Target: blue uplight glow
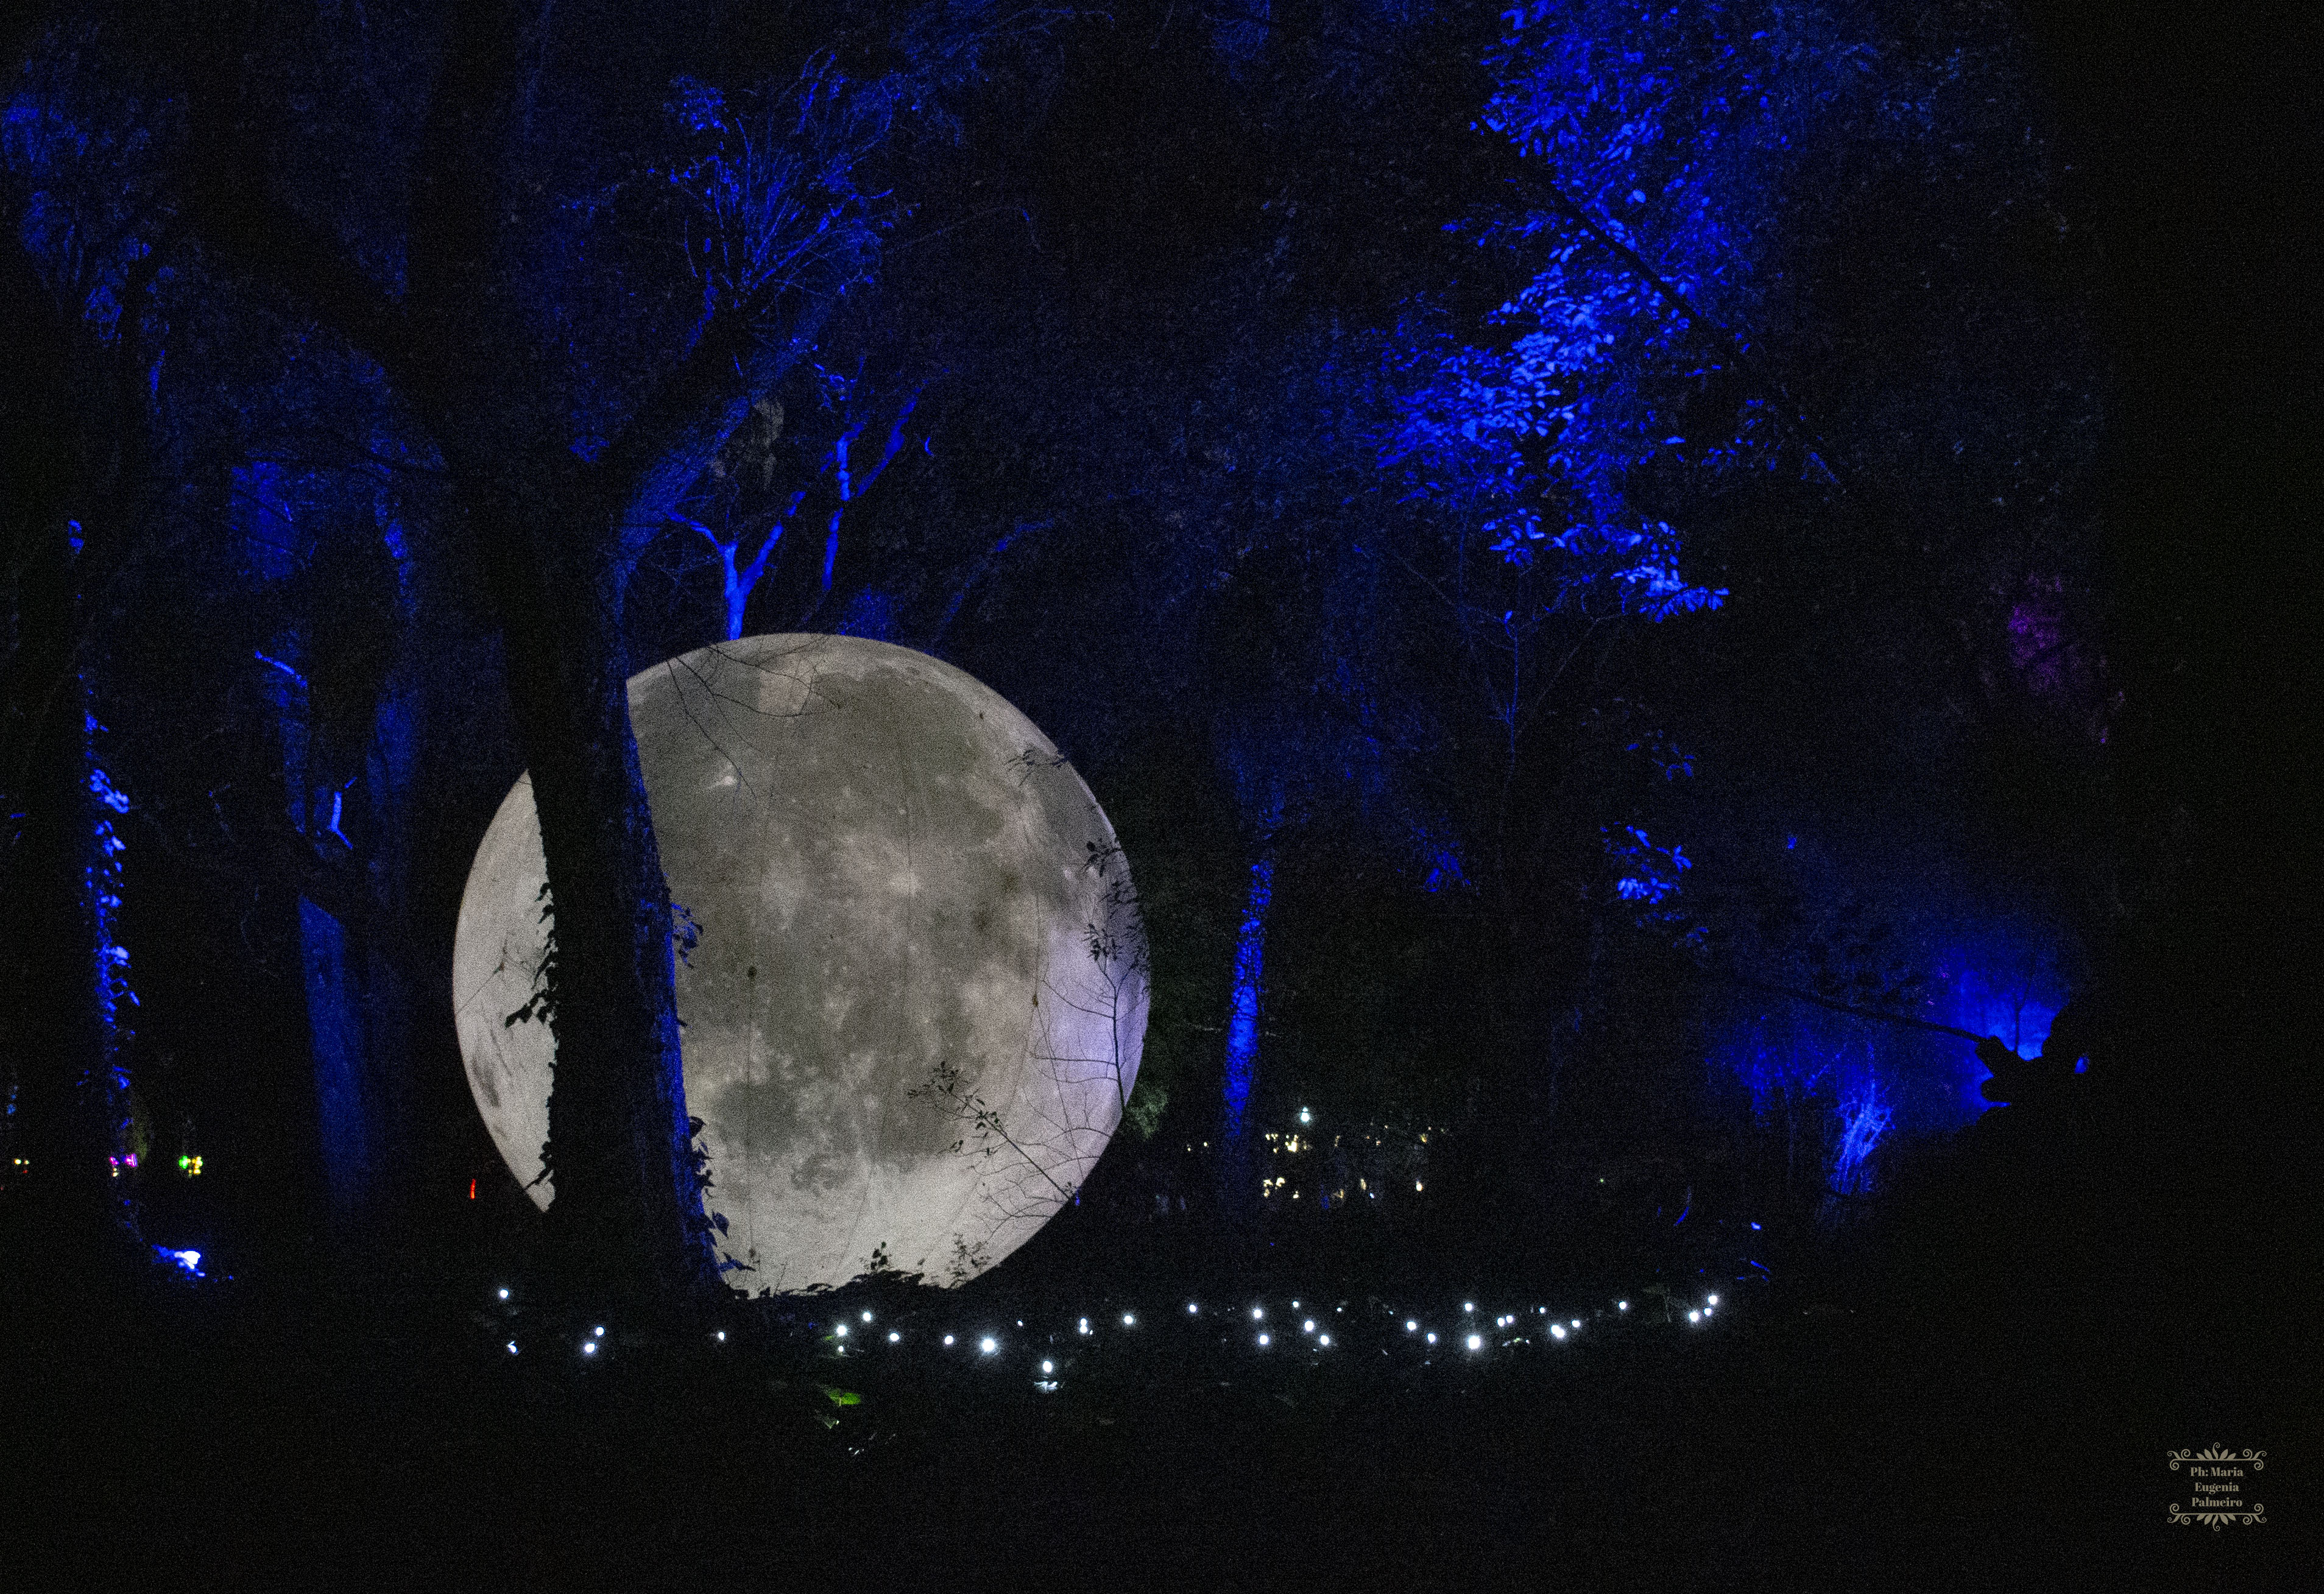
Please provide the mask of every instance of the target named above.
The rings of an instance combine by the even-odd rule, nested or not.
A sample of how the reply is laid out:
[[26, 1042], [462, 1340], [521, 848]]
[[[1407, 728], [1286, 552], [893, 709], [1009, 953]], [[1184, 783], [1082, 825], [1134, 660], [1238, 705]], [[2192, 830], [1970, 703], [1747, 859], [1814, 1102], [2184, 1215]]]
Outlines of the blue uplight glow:
[[1226, 1138], [1232, 1142], [1244, 1133], [1250, 1093], [1256, 1072], [1259, 1043], [1259, 1010], [1261, 992], [1266, 919], [1271, 898], [1272, 856], [1263, 855], [1252, 864], [1246, 908], [1238, 937], [1234, 967], [1232, 1000], [1228, 1018], [1224, 1096]]

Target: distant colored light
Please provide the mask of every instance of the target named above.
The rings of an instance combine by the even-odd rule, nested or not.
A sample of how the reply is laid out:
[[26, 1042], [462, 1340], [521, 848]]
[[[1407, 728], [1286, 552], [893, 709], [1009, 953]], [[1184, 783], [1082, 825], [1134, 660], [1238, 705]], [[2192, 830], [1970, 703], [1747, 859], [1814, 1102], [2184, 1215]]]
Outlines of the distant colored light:
[[1756, 1221], [1752, 1221], [1749, 1226], [1754, 1231], [1757, 1231], [1761, 1230], [1761, 1225]]
[[477, 1183], [476, 1179], [472, 1178], [469, 1184], [468, 1192], [468, 1199], [472, 1201], [476, 1200]]
[[986, 1354], [991, 1354], [996, 1352], [998, 1348], [997, 1341], [989, 1336], [980, 1341], [980, 1350]]
[[1468, 1337], [1467, 1343], [1468, 1349], [1473, 1352], [1481, 1350], [1483, 1346], [1483, 1341], [1481, 1335], [1472, 1334]]

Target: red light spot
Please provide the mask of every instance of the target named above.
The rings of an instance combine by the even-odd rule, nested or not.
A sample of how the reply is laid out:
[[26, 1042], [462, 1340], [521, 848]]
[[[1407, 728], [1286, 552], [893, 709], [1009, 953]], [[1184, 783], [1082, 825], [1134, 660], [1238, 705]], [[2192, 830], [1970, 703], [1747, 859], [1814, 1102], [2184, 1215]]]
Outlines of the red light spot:
[[477, 1180], [472, 1178], [468, 1189], [468, 1199], [474, 1201], [476, 1197]]

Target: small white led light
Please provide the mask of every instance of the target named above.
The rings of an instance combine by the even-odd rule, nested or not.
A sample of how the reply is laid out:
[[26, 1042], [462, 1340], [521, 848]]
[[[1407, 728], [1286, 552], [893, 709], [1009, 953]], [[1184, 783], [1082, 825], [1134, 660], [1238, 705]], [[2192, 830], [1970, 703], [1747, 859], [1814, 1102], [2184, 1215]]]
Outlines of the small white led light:
[[1563, 1326], [1553, 1324], [1551, 1330], [1554, 1338], [1561, 1341], [1564, 1339], [1567, 1331]]
[[594, 1337], [602, 1338], [606, 1330], [601, 1325], [594, 1327]]
[[1472, 1334], [1468, 1337], [1467, 1344], [1470, 1350], [1474, 1351], [1480, 1350], [1484, 1343], [1481, 1335]]
[[520, 1351], [516, 1341], [512, 1341], [507, 1343], [506, 1348], [511, 1354], [516, 1354]]
[[873, 1314], [871, 1311], [866, 1311], [862, 1313], [862, 1321], [866, 1323], [871, 1323], [873, 1320]]
[[838, 1337], [844, 1338], [850, 1332], [848, 1325], [843, 1322], [837, 1325], [835, 1331]]
[[1045, 1359], [1042, 1363], [1041, 1369], [1045, 1375], [1054, 1371], [1054, 1363], [1048, 1359]]
[[504, 1301], [510, 1298], [511, 1291], [505, 1287], [501, 1287], [498, 1291], [498, 1298]]
[[723, 1343], [727, 1337], [724, 1330], [716, 1331], [715, 1338], [718, 1341]]
[[1716, 1306], [1719, 1303], [1719, 1296], [1715, 1294], [1711, 1294], [1707, 1296], [1707, 1303], [1712, 1306]]
[[1700, 1310], [1691, 1310], [1688, 1314], [1690, 1322], [1700, 1322], [1702, 1314]]
[[598, 1348], [594, 1341], [585, 1341], [582, 1349], [585, 1355], [594, 1355]]
[[943, 1337], [943, 1344], [948, 1347], [954, 1343], [954, 1336], [947, 1334]]
[[1628, 1310], [1628, 1302], [1624, 1300], [1618, 1302], [1618, 1310], [1625, 1312]]
[[1187, 1310], [1190, 1314], [1194, 1314], [1198, 1313], [1198, 1307], [1196, 1304], [1190, 1302], [1187, 1305]]
[[997, 1341], [990, 1336], [981, 1341], [980, 1349], [984, 1354], [991, 1354], [996, 1352], [998, 1348]]
[[1134, 1326], [1135, 1320], [1134, 1314], [1125, 1313], [1122, 1318], [1122, 1322], [1125, 1327]]
[[1314, 1320], [1310, 1319], [1303, 1322], [1303, 1332], [1314, 1332]]
[[1331, 1342], [1330, 1336], [1327, 1334], [1319, 1335], [1319, 1344], [1324, 1347], [1328, 1347]]
[[887, 1337], [890, 1343], [897, 1343], [900, 1341], [900, 1332], [891, 1331]]
[[1262, 1332], [1258, 1336], [1257, 1342], [1259, 1347], [1264, 1348], [1270, 1344], [1270, 1337], [1268, 1333]]
[[1264, 1314], [1263, 1308], [1254, 1307], [1251, 1313], [1251, 1316], [1255, 1321], [1263, 1319]]
[[1419, 1326], [1416, 1320], [1408, 1320], [1405, 1325], [1407, 1331], [1417, 1331]]
[[1425, 1335], [1425, 1341], [1430, 1344], [1434, 1344], [1437, 1340], [1437, 1336], [1433, 1331]]
[[1582, 1326], [1582, 1320], [1576, 1319], [1571, 1321], [1570, 1326], [1576, 1331]]

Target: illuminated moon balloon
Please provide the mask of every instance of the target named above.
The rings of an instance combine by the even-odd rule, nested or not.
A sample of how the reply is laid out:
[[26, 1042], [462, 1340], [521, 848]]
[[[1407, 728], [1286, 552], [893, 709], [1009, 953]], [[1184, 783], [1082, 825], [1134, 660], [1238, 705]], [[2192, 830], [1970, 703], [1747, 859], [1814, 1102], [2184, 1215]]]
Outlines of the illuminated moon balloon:
[[[782, 635], [721, 643], [643, 671], [628, 683], [633, 724], [666, 878], [700, 934], [676, 972], [687, 1108], [701, 1121], [723, 1249], [737, 1285], [785, 1292], [844, 1282], [882, 1259], [939, 1283], [959, 1285], [1010, 1254], [1071, 1197], [1109, 1141], [1135, 1082], [1148, 1004], [1144, 948], [1126, 867], [1109, 823], [1081, 779], [1024, 714], [961, 669], [902, 647], [851, 637]], [[544, 1208], [553, 1193], [541, 1175], [553, 1043], [543, 1024], [505, 1022], [530, 997], [545, 948], [539, 895], [547, 874], [529, 777], [519, 779], [485, 833], [466, 884], [455, 946], [456, 1021], [475, 1101], [507, 1165]]]

